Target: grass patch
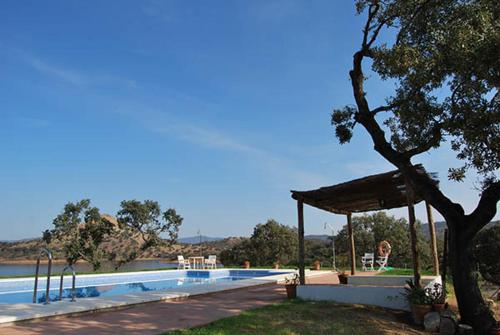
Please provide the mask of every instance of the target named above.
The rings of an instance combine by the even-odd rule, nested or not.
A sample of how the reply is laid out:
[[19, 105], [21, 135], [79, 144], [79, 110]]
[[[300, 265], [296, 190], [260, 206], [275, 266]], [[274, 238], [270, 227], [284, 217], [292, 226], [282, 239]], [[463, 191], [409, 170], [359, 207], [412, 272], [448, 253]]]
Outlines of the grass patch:
[[[393, 268], [390, 269], [379, 273], [376, 275], [387, 276], [401, 276], [406, 275], [413, 276], [413, 269]], [[431, 270], [421, 270], [420, 273], [422, 275], [433, 275], [433, 271]]]
[[247, 335], [265, 334], [270, 335], [300, 335], [337, 334], [393, 334], [397, 333], [414, 334], [425, 334], [414, 329], [405, 322], [407, 315], [403, 312], [395, 312], [379, 308], [354, 305], [345, 305], [328, 302], [320, 302], [293, 300], [244, 312], [240, 315], [219, 320], [204, 327], [180, 330], [164, 333], [164, 335], [232, 335], [236, 334]]

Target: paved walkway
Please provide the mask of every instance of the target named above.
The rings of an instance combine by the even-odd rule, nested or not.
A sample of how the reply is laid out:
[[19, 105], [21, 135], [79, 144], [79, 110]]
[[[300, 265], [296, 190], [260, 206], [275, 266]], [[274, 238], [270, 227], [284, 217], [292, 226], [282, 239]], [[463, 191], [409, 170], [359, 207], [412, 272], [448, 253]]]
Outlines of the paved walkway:
[[[17, 335], [37, 335], [46, 334], [57, 335], [61, 334], [84, 335], [105, 335], [109, 334], [132, 335], [156, 335], [165, 331], [183, 328], [187, 328], [204, 325], [219, 319], [239, 314], [246, 310], [260, 307], [282, 301], [287, 297], [283, 285], [270, 284], [266, 285], [192, 297], [184, 300], [148, 303], [114, 311], [100, 312], [76, 316], [59, 317], [36, 321], [22, 322], [6, 327], [0, 327], [0, 334]], [[320, 283], [336, 283], [337, 275], [327, 274], [306, 279], [311, 284]]]

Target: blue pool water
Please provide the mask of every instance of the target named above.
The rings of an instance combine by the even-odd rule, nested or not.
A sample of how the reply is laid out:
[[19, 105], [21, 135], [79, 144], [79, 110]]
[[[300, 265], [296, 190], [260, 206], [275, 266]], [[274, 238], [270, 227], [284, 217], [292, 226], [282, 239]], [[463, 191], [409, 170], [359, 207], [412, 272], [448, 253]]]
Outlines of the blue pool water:
[[[76, 283], [76, 300], [91, 297], [106, 297], [134, 293], [175, 290], [179, 288], [197, 285], [216, 285], [234, 281], [283, 274], [287, 272], [260, 270], [225, 270], [211, 271], [195, 270], [179, 271], [165, 271], [126, 273], [106, 275], [87, 275], [77, 276]], [[0, 304], [32, 303], [34, 278], [25, 278], [23, 279], [0, 280]], [[54, 301], [59, 299], [59, 277], [52, 277], [51, 281], [49, 299]], [[46, 278], [41, 278], [38, 285], [37, 298], [38, 303], [45, 302]], [[71, 279], [66, 276], [63, 288], [63, 299], [69, 299], [71, 295]]]

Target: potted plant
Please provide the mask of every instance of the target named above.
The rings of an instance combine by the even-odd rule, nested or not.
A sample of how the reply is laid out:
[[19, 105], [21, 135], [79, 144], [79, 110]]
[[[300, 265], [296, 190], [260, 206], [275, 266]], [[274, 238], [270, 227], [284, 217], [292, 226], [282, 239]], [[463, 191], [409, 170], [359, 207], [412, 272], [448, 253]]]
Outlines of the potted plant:
[[442, 285], [438, 283], [436, 283], [431, 287], [429, 287], [425, 289], [425, 291], [428, 297], [429, 297], [432, 304], [433, 310], [437, 312], [440, 312], [444, 310], [446, 305], [446, 293]]
[[285, 280], [285, 286], [288, 300], [289, 299], [297, 298], [296, 297], [296, 290], [297, 286], [299, 283], [299, 277], [297, 273], [296, 273], [291, 277], [287, 277]]
[[320, 270], [321, 264], [322, 263], [318, 260], [315, 260], [313, 264], [314, 265], [313, 269], [316, 270]]
[[423, 322], [424, 317], [427, 313], [432, 311], [432, 302], [431, 298], [427, 295], [426, 290], [420, 286], [415, 285], [415, 284], [412, 280], [408, 280], [406, 285], [404, 289], [406, 291], [402, 294], [407, 300], [410, 305], [412, 317], [416, 324], [421, 325]]
[[338, 275], [339, 283], [342, 284], [347, 284], [348, 282], [348, 278], [349, 274], [347, 272], [343, 271], [341, 272], [339, 272]]

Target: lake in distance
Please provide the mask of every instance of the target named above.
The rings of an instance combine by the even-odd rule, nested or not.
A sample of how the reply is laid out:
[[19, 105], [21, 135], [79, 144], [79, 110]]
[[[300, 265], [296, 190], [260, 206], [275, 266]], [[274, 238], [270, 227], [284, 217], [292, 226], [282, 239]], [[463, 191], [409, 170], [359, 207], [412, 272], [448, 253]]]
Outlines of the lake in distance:
[[[171, 268], [177, 268], [177, 263], [160, 260], [136, 260], [123, 265], [117, 270], [120, 271], [149, 270]], [[15, 263], [0, 263], [0, 277], [11, 276], [32, 276], [35, 274], [36, 264], [34, 263], [30, 264], [22, 263], [17, 264]], [[87, 263], [77, 263], [75, 267], [77, 274], [83, 272], [87, 273], [92, 271], [91, 265]], [[52, 264], [52, 268], [51, 273], [60, 273], [65, 265], [57, 262], [57, 264]], [[114, 271], [113, 266], [109, 263], [104, 262], [99, 272]], [[47, 263], [40, 263], [40, 274], [47, 274]]]

